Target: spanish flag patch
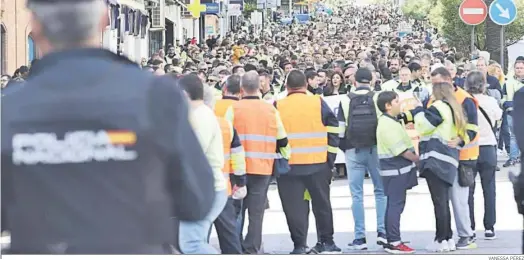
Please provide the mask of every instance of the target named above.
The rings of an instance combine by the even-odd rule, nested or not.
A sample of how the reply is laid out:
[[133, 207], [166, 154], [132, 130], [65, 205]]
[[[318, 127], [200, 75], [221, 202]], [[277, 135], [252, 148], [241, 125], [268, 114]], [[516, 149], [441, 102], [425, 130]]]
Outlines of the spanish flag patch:
[[110, 143], [116, 145], [124, 145], [128, 146], [129, 145], [133, 145], [136, 143], [137, 137], [135, 132], [124, 130], [110, 130], [112, 131], [107, 131], [107, 133]]

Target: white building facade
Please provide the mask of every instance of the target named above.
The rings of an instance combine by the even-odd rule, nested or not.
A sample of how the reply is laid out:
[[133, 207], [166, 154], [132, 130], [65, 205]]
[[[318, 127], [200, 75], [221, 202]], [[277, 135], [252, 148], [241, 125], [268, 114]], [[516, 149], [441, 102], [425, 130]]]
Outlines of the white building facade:
[[147, 0], [120, 0], [110, 5], [109, 13], [110, 21], [110, 26], [107, 27], [102, 36], [102, 46], [111, 51], [125, 56], [139, 64], [142, 58], [148, 58], [149, 31], [150, 23], [149, 13], [145, 6], [151, 1]]

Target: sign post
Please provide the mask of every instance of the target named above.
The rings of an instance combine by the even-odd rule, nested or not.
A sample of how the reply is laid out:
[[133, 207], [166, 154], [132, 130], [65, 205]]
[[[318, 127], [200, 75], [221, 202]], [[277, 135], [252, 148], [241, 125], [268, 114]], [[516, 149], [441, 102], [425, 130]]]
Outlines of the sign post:
[[496, 24], [501, 26], [500, 38], [500, 63], [503, 70], [506, 68], [504, 62], [505, 38], [504, 40], [504, 26], [511, 24], [515, 20], [517, 16], [517, 9], [515, 3], [511, 0], [496, 0], [490, 5], [489, 10], [489, 15], [492, 21]]
[[459, 15], [462, 21], [466, 24], [472, 26], [471, 45], [471, 51], [473, 54], [474, 50], [475, 30], [474, 26], [482, 23], [486, 18], [488, 14], [487, 6], [483, 0], [466, 0], [462, 2], [459, 8]]

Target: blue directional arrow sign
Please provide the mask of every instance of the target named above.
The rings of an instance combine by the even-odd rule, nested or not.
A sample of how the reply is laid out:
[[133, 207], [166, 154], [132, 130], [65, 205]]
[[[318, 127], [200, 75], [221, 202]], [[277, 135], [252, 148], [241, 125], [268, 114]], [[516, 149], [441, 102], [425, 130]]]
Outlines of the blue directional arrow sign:
[[496, 0], [490, 5], [489, 10], [489, 15], [492, 21], [497, 24], [503, 26], [511, 24], [515, 20], [517, 16], [517, 9], [516, 5], [513, 0]]

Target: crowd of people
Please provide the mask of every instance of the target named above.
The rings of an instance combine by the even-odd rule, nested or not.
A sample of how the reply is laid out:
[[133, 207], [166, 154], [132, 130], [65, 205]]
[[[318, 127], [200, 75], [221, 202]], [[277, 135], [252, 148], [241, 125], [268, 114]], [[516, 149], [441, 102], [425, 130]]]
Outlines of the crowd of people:
[[[135, 64], [114, 55], [86, 49], [73, 53], [53, 53], [29, 67], [22, 66], [13, 77], [2, 75], [2, 93], [9, 109], [41, 108], [29, 114], [24, 113], [2, 120], [3, 138], [12, 138], [13, 147], [4, 147], [11, 140], [3, 140], [3, 154], [12, 164], [3, 164], [2, 185], [2, 229], [12, 232], [12, 252], [101, 253], [154, 253], [179, 251], [185, 254], [213, 254], [218, 252], [208, 243], [211, 226], [216, 226], [221, 254], [263, 254], [262, 227], [270, 182], [276, 182], [294, 249], [291, 254], [338, 253], [342, 251], [335, 243], [330, 191], [337, 152], [343, 150], [351, 197], [355, 233], [349, 249], [367, 250], [363, 187], [366, 173], [373, 182], [377, 216], [377, 244], [392, 254], [414, 253], [414, 249], [402, 242], [400, 220], [407, 200], [406, 191], [418, 185], [420, 176], [426, 180], [434, 207], [436, 232], [427, 250], [437, 252], [477, 248], [474, 206], [475, 178], [479, 174], [484, 197], [483, 239], [495, 240], [497, 156], [505, 151], [509, 156], [503, 168], [520, 163], [520, 153], [513, 121], [513, 97], [524, 84], [524, 57], [518, 57], [507, 76], [499, 64], [478, 53], [459, 53], [427, 23], [406, 19], [396, 7], [384, 5], [340, 7], [332, 16], [320, 15], [307, 24], [283, 25], [272, 23], [259, 32], [247, 25], [225, 35], [211, 36], [199, 45], [195, 38], [182, 43], [178, 41], [141, 62], [142, 75], [138, 76]], [[130, 175], [113, 175], [106, 186], [98, 184], [97, 196], [105, 196], [106, 204], [88, 207], [81, 212], [94, 219], [79, 231], [69, 231], [53, 217], [75, 225], [86, 218], [77, 215], [74, 204], [90, 205], [101, 200], [84, 198], [93, 193], [75, 186], [75, 181], [60, 171], [95, 171], [88, 183], [98, 183], [102, 173], [127, 169]], [[50, 84], [52, 77], [45, 77], [70, 63], [84, 74], [74, 80], [90, 82], [92, 86], [58, 93]], [[82, 147], [78, 142], [93, 143], [93, 156], [65, 156], [57, 159], [46, 153]], [[46, 188], [38, 187], [27, 173], [49, 173], [53, 171], [63, 184], [74, 185], [68, 188], [46, 182]], [[307, 243], [310, 207], [316, 218], [318, 243], [309, 249]], [[61, 193], [72, 197], [58, 197], [54, 205], [71, 207], [64, 212], [45, 207], [44, 200]], [[90, 234], [107, 237], [97, 245], [80, 243]], [[47, 214], [41, 226], [28, 231], [23, 226]], [[324, 99], [334, 96], [340, 97], [338, 109], [331, 108]], [[139, 84], [154, 84], [151, 90], [123, 88]], [[450, 202], [453, 209], [457, 238], [452, 235]], [[138, 213], [146, 220], [126, 219], [129, 212]], [[28, 88], [37, 86], [31, 97], [21, 101]], [[127, 198], [121, 198], [129, 189], [141, 190]], [[408, 33], [399, 31], [402, 23], [412, 26]], [[73, 17], [70, 9], [63, 9], [64, 20]], [[96, 216], [86, 210], [115, 212]], [[108, 72], [122, 80], [117, 83], [105, 76]], [[162, 177], [165, 169], [177, 172], [174, 176]], [[249, 219], [247, 235], [243, 237], [244, 219]], [[70, 57], [86, 59], [84, 64], [76, 63]], [[43, 234], [31, 235], [38, 231], [51, 233], [51, 240]], [[59, 64], [52, 61], [58, 57], [67, 61]], [[133, 225], [144, 225], [148, 231], [135, 231], [141, 228]], [[177, 236], [176, 242], [170, 239], [170, 230]], [[97, 168], [83, 168], [79, 161]], [[115, 62], [127, 64], [121, 67], [112, 67]], [[95, 66], [106, 73], [95, 74]], [[28, 210], [27, 205], [40, 206]], [[76, 118], [80, 113], [86, 121]], [[58, 133], [46, 138], [48, 132]], [[29, 0], [36, 3], [47, 0]]]

